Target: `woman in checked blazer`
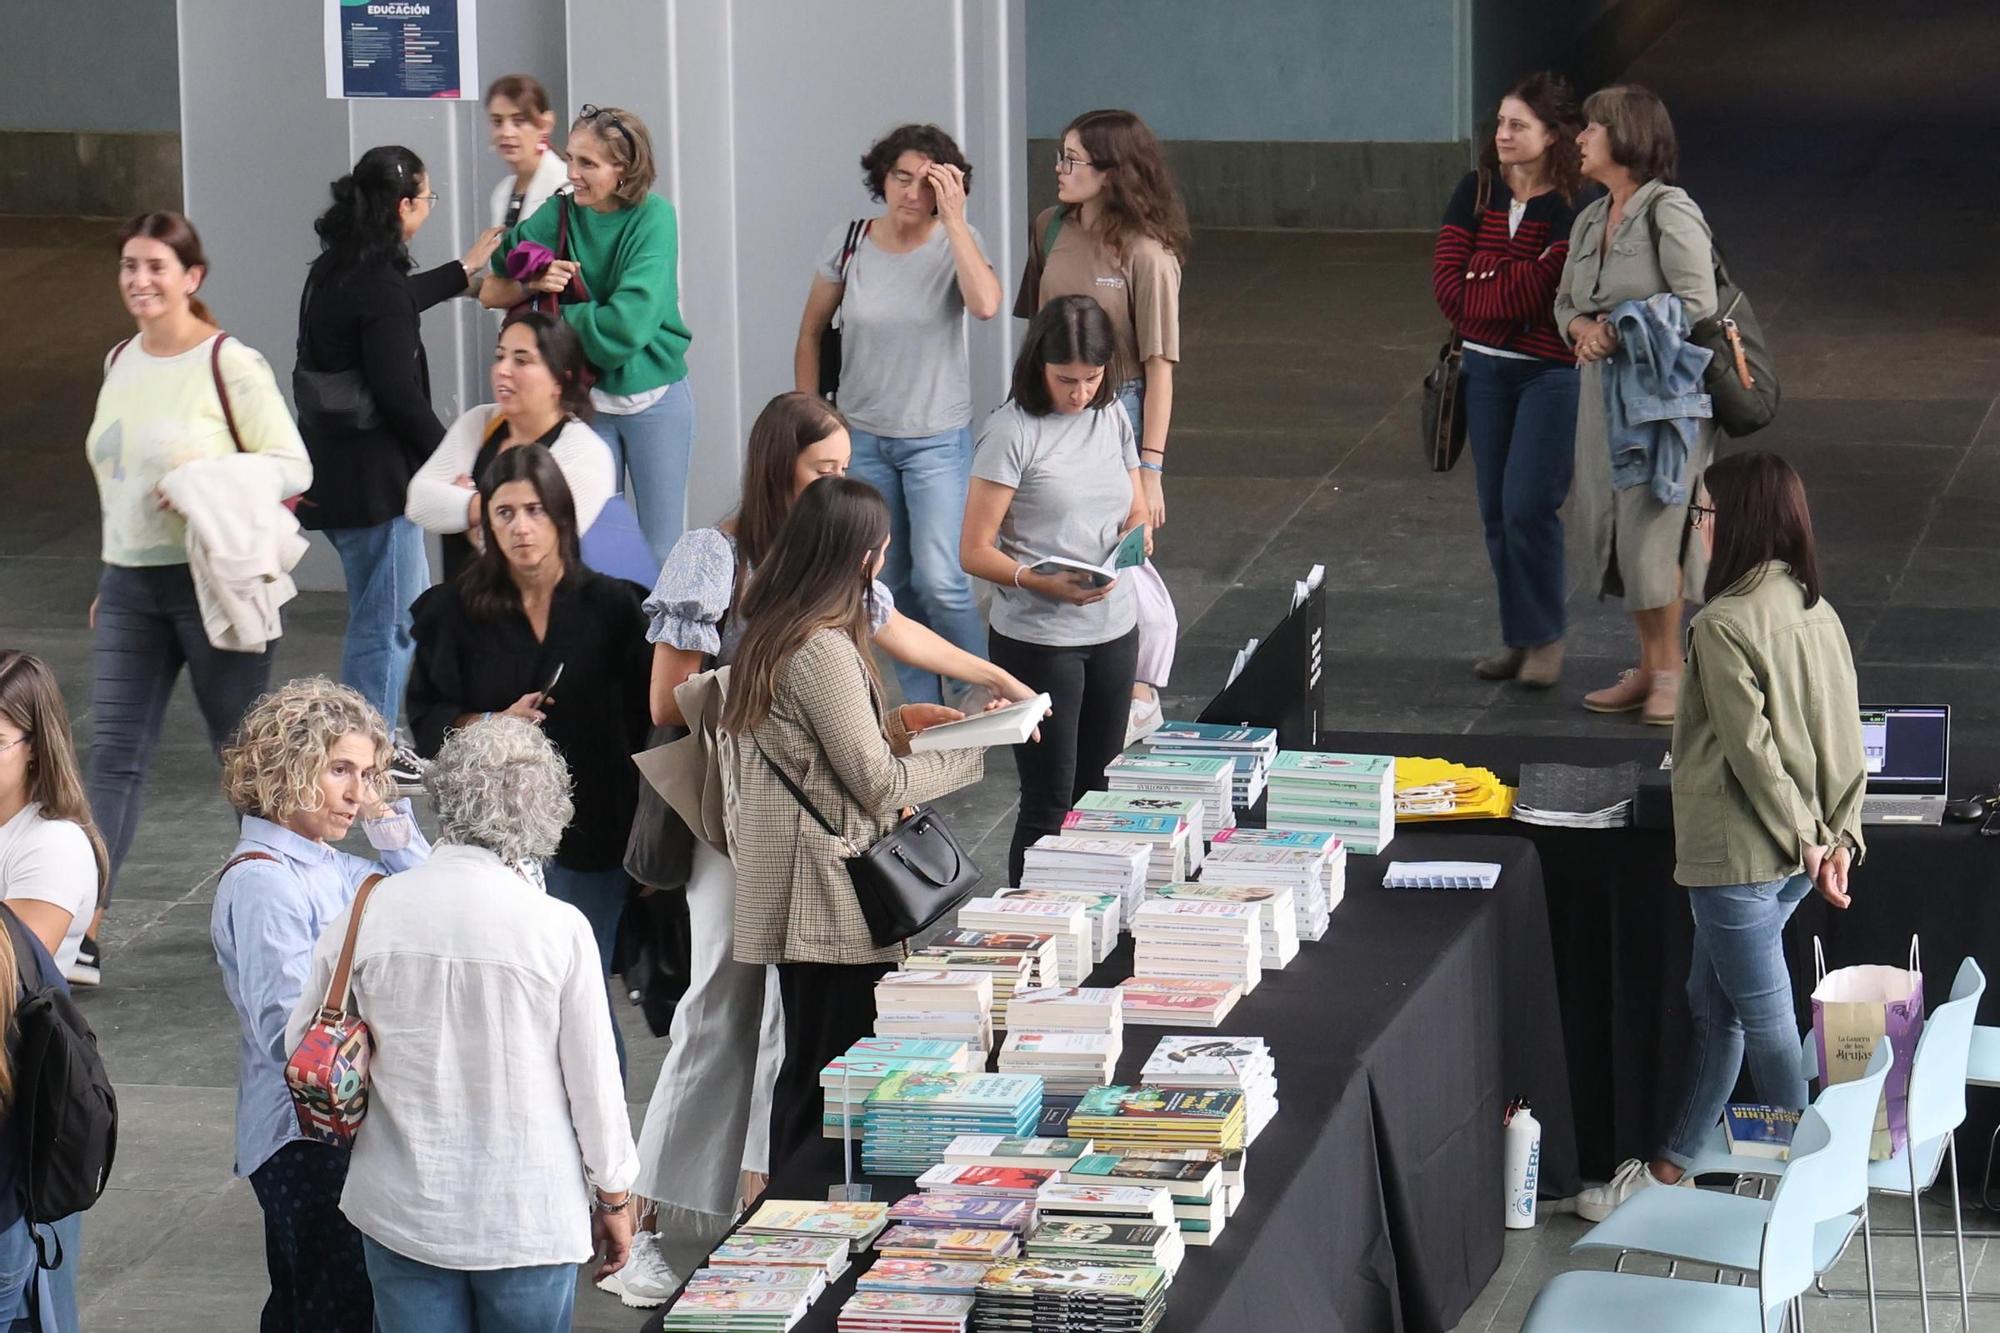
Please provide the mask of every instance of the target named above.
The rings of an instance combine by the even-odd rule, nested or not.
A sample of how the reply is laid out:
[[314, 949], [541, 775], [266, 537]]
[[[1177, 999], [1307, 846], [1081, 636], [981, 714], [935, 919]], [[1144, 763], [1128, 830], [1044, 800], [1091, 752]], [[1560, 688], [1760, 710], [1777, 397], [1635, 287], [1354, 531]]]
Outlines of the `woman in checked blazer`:
[[[885, 714], [869, 644], [868, 600], [889, 541], [889, 512], [880, 494], [858, 480], [828, 476], [806, 488], [749, 585], [740, 612], [749, 625], [732, 670], [722, 729], [734, 742], [735, 799], [730, 817], [731, 851], [737, 878], [734, 912], [735, 956], [740, 963], [777, 964], [785, 1019], [785, 1058], [774, 1093], [770, 1159], [775, 1163], [820, 1131], [819, 1069], [873, 1029], [873, 984], [901, 958], [902, 946], [874, 946], [843, 861], [851, 849], [866, 848], [894, 826], [905, 808], [949, 793], [983, 776], [983, 750], [907, 753], [911, 734], [962, 715], [938, 704], [908, 704]], [[780, 780], [773, 766], [783, 770], [842, 836], [829, 836]]]

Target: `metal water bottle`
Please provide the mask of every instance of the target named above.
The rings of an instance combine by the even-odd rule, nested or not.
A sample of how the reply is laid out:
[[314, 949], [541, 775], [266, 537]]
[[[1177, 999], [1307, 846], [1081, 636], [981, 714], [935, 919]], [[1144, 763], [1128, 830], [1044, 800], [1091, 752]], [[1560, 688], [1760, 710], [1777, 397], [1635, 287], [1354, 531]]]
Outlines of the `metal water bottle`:
[[1527, 1229], [1535, 1226], [1542, 1128], [1532, 1113], [1529, 1101], [1523, 1099], [1510, 1105], [1504, 1125], [1505, 1226], [1509, 1229]]

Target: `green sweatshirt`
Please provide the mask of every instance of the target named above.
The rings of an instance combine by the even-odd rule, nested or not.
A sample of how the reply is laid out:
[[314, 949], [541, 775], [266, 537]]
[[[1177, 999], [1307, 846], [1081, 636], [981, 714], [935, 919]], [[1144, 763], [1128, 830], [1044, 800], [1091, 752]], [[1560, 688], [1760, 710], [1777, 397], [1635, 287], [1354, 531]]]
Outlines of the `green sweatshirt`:
[[1784, 563], [1774, 561], [1758, 566], [1705, 606], [1692, 622], [1674, 729], [1672, 778], [1678, 883], [1689, 888], [1764, 883], [1799, 872], [1806, 844], [1851, 847], [1858, 861], [1865, 850], [1859, 817], [1866, 781], [1855, 671], [1842, 621], [1826, 601], [1805, 607], [1804, 589]]
[[[564, 316], [580, 338], [586, 357], [599, 373], [597, 387], [612, 395], [637, 394], [678, 382], [686, 376], [685, 353], [691, 338], [678, 306], [678, 236], [676, 211], [666, 199], [650, 193], [640, 204], [605, 213], [571, 204], [566, 258], [577, 261], [591, 300], [561, 306]], [[502, 237], [495, 268], [504, 272], [504, 257], [523, 241], [534, 241], [554, 251], [565, 200], [556, 196]]]

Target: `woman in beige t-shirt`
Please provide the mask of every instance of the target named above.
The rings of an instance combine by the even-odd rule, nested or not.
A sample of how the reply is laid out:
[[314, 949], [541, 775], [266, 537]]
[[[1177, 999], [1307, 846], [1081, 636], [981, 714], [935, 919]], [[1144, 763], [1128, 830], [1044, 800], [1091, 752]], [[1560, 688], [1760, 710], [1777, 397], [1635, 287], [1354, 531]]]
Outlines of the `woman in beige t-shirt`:
[[[1139, 117], [1126, 110], [1096, 110], [1077, 117], [1064, 131], [1056, 164], [1059, 204], [1037, 216], [1030, 229], [1028, 263], [1014, 313], [1027, 319], [1054, 298], [1067, 295], [1092, 296], [1110, 317], [1118, 345], [1109, 376], [1139, 443], [1142, 510], [1155, 531], [1165, 524], [1163, 472], [1173, 401], [1173, 369], [1179, 358], [1179, 298], [1182, 262], [1191, 242], [1184, 204], [1156, 137]], [[1127, 744], [1162, 725], [1158, 691], [1168, 680], [1178, 628], [1172, 600], [1150, 560], [1134, 576], [1140, 644]]]

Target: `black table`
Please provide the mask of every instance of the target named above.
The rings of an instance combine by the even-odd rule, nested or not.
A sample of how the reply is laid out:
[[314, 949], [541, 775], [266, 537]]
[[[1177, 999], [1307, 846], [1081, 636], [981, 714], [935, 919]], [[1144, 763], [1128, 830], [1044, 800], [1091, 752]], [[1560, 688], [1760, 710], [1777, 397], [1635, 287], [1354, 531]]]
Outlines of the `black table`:
[[[1451, 1330], [1497, 1268], [1503, 1246], [1501, 1112], [1511, 1096], [1530, 1095], [1545, 1123], [1544, 1163], [1575, 1172], [1541, 871], [1534, 848], [1523, 839], [1409, 835], [1396, 840], [1398, 859], [1488, 859], [1505, 867], [1493, 892], [1397, 891], [1379, 887], [1385, 859], [1350, 858], [1347, 894], [1325, 936], [1238, 1004], [1218, 1031], [1266, 1037], [1275, 1056], [1282, 1109], [1247, 1155], [1247, 1197], [1213, 1247], [1192, 1248], [1170, 1294], [1163, 1333], [1309, 1329], [1337, 1333]], [[773, 1173], [769, 1197], [815, 1199], [842, 1177], [838, 1143], [811, 1143]], [[1128, 1026], [1120, 1077], [1132, 1082], [1163, 1028]], [[799, 1330], [830, 1330], [853, 1281], [849, 1276], [821, 1297]], [[1093, 973], [1092, 984], [1111, 984], [1131, 973], [1129, 943]], [[908, 1179], [873, 1179], [877, 1200], [894, 1200], [911, 1188]]]
[[[1678, 1088], [1690, 1035], [1685, 992], [1693, 928], [1684, 890], [1675, 885], [1670, 799], [1642, 803], [1649, 826], [1607, 830], [1550, 828], [1507, 821], [1438, 822], [1421, 826], [1427, 834], [1487, 836], [1502, 832], [1533, 841], [1542, 865], [1580, 1157], [1585, 1176], [1603, 1180], [1624, 1158], [1650, 1155], [1658, 1145], [1663, 1101]], [[1801, 1030], [1809, 1027], [1813, 936], [1822, 938], [1829, 967], [1905, 960], [1913, 932], [1923, 939], [1927, 997], [1932, 1006], [1944, 999], [1962, 959], [1977, 955], [1990, 978], [2000, 976], [2000, 841], [1979, 837], [1974, 825], [1870, 826], [1868, 859], [1853, 875], [1853, 906], [1839, 913], [1814, 895], [1803, 902], [1787, 931]], [[1490, 768], [1511, 784], [1525, 761], [1604, 766], [1632, 759], [1653, 775], [1668, 745], [1665, 732], [1649, 732], [1629, 740], [1502, 735], [1322, 734], [1322, 750], [1440, 757]], [[2000, 1097], [1974, 1096], [1965, 1142], [1984, 1142], [2000, 1110]], [[2000, 990], [1984, 1000], [1979, 1021], [2000, 1023]], [[1953, 767], [1980, 774], [2000, 770], [1961, 753]], [[1410, 834], [1405, 831], [1389, 849], [1399, 855]]]

